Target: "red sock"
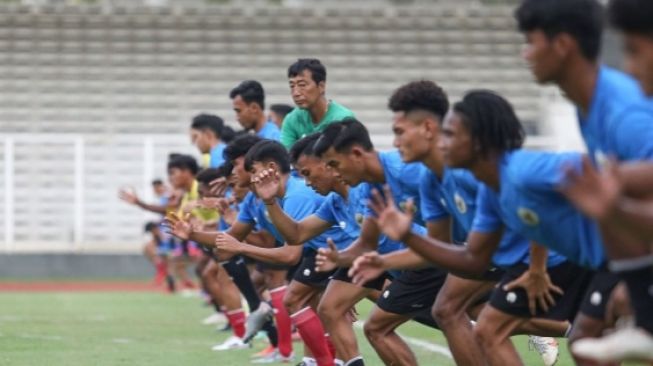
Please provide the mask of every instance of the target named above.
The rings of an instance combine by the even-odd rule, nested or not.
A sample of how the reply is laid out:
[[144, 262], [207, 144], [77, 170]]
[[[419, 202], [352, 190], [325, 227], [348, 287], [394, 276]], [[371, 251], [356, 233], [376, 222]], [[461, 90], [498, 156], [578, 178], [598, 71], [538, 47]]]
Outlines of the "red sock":
[[305, 344], [310, 350], [317, 362], [318, 366], [334, 366], [334, 357], [330, 351], [326, 341], [325, 332], [318, 316], [309, 306], [304, 308], [291, 316]]
[[335, 347], [332, 342], [330, 338], [330, 335], [326, 334], [325, 335], [325, 336], [328, 348], [330, 352], [333, 356], [335, 359], [336, 355], [336, 351]]
[[246, 319], [244, 311], [241, 309], [230, 311], [226, 313], [230, 325], [231, 325], [234, 335], [241, 338], [245, 335], [245, 325]]
[[293, 352], [292, 339], [292, 324], [291, 319], [283, 303], [283, 299], [286, 292], [286, 286], [284, 286], [271, 290], [270, 289], [271, 303], [275, 311], [274, 315], [277, 328], [278, 338], [278, 348], [281, 355], [285, 357], [289, 356]]

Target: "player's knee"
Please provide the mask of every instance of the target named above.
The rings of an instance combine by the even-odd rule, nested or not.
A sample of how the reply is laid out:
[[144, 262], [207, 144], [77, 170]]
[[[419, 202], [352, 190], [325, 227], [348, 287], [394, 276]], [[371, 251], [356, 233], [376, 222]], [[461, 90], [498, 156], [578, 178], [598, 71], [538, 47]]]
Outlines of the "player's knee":
[[440, 326], [446, 326], [447, 324], [451, 324], [454, 319], [465, 309], [462, 309], [463, 304], [458, 304], [450, 298], [446, 297], [442, 298], [439, 295], [430, 311], [432, 316]]
[[488, 322], [481, 319], [474, 328], [474, 333], [476, 337], [479, 342], [484, 348], [488, 348], [492, 347], [496, 344], [500, 343], [502, 340], [498, 339], [496, 329], [492, 326]]
[[287, 291], [284, 296], [283, 301], [284, 306], [289, 313], [292, 314], [299, 310], [297, 307], [298, 297], [291, 291]]
[[383, 337], [383, 335], [380, 328], [377, 323], [371, 320], [369, 320], [365, 322], [363, 329], [366, 337], [370, 343], [374, 343], [378, 342], [379, 339]]

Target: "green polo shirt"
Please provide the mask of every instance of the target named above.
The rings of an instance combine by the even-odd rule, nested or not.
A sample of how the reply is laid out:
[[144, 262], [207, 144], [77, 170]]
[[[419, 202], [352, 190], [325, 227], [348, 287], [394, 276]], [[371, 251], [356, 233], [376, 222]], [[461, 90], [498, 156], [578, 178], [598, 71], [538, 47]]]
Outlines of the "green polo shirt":
[[285, 116], [281, 131], [281, 143], [289, 150], [294, 143], [305, 136], [315, 132], [321, 132], [331, 123], [335, 121], [339, 121], [348, 117], [354, 117], [353, 112], [347, 108], [333, 101], [329, 101], [328, 109], [324, 117], [320, 120], [318, 124], [314, 124], [310, 113], [307, 109], [296, 108]]

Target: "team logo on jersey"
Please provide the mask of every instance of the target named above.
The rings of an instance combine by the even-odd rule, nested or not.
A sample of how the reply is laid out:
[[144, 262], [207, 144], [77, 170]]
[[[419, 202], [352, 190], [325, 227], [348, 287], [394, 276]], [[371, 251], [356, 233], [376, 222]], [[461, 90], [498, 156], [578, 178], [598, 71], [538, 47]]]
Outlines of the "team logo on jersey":
[[454, 195], [454, 201], [458, 210], [461, 214], [465, 214], [467, 211], [467, 206], [463, 198], [456, 192]]
[[355, 216], [355, 220], [358, 225], [361, 226], [364, 220], [364, 218], [363, 214], [359, 213], [356, 213]]
[[343, 231], [346, 228], [347, 224], [345, 221], [341, 221], [339, 222], [339, 226]]
[[266, 207], [264, 214], [266, 219], [270, 222], [272, 221], [271, 218], [271, 217]]
[[522, 207], [520, 207], [517, 212], [520, 219], [526, 224], [530, 226], [534, 226], [539, 224], [539, 216], [532, 210], [528, 208]]
[[447, 207], [447, 203], [445, 199], [444, 198], [440, 198], [440, 202], [442, 206], [446, 208]]
[[403, 202], [400, 202], [399, 206], [401, 210], [402, 211], [409, 214], [415, 214], [417, 210], [417, 207], [413, 204], [411, 211], [407, 210], [407, 202], [405, 201], [401, 201]]
[[600, 150], [596, 150], [594, 154], [594, 158], [596, 165], [600, 168], [598, 169], [603, 169], [606, 165], [608, 161], [607, 157], [604, 152]]

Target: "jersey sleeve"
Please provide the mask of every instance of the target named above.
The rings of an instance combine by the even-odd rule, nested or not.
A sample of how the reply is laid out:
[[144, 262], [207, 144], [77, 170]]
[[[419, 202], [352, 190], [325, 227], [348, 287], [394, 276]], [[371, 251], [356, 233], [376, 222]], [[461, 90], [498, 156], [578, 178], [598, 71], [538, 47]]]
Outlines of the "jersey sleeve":
[[306, 217], [314, 213], [318, 207], [316, 200], [306, 195], [300, 194], [302, 195], [292, 195], [283, 200], [283, 209], [292, 219], [296, 221], [300, 221]]
[[252, 198], [253, 194], [250, 192], [239, 206], [239, 212], [236, 220], [248, 224], [256, 224], [256, 221], [254, 219], [254, 214], [250, 211], [255, 208]]
[[653, 160], [653, 103], [650, 108], [641, 107], [627, 112], [622, 116], [620, 123], [614, 124], [620, 126], [613, 129], [612, 134], [615, 139], [615, 145], [618, 156], [616, 158], [621, 161], [640, 160]]
[[333, 212], [334, 193], [330, 193], [324, 201], [315, 212], [315, 216], [324, 221], [330, 223], [336, 223], [337, 220]]
[[500, 215], [498, 198], [496, 193], [492, 192], [490, 188], [485, 185], [481, 185], [479, 188], [479, 192], [477, 196], [477, 211], [472, 226], [472, 231], [475, 231], [485, 233], [491, 233], [502, 229], [503, 225]]
[[420, 200], [420, 209], [424, 222], [432, 222], [447, 218], [449, 214], [445, 207], [443, 207], [440, 196], [438, 193], [438, 188], [437, 183], [433, 180], [431, 175], [424, 171], [420, 178], [419, 192]]

